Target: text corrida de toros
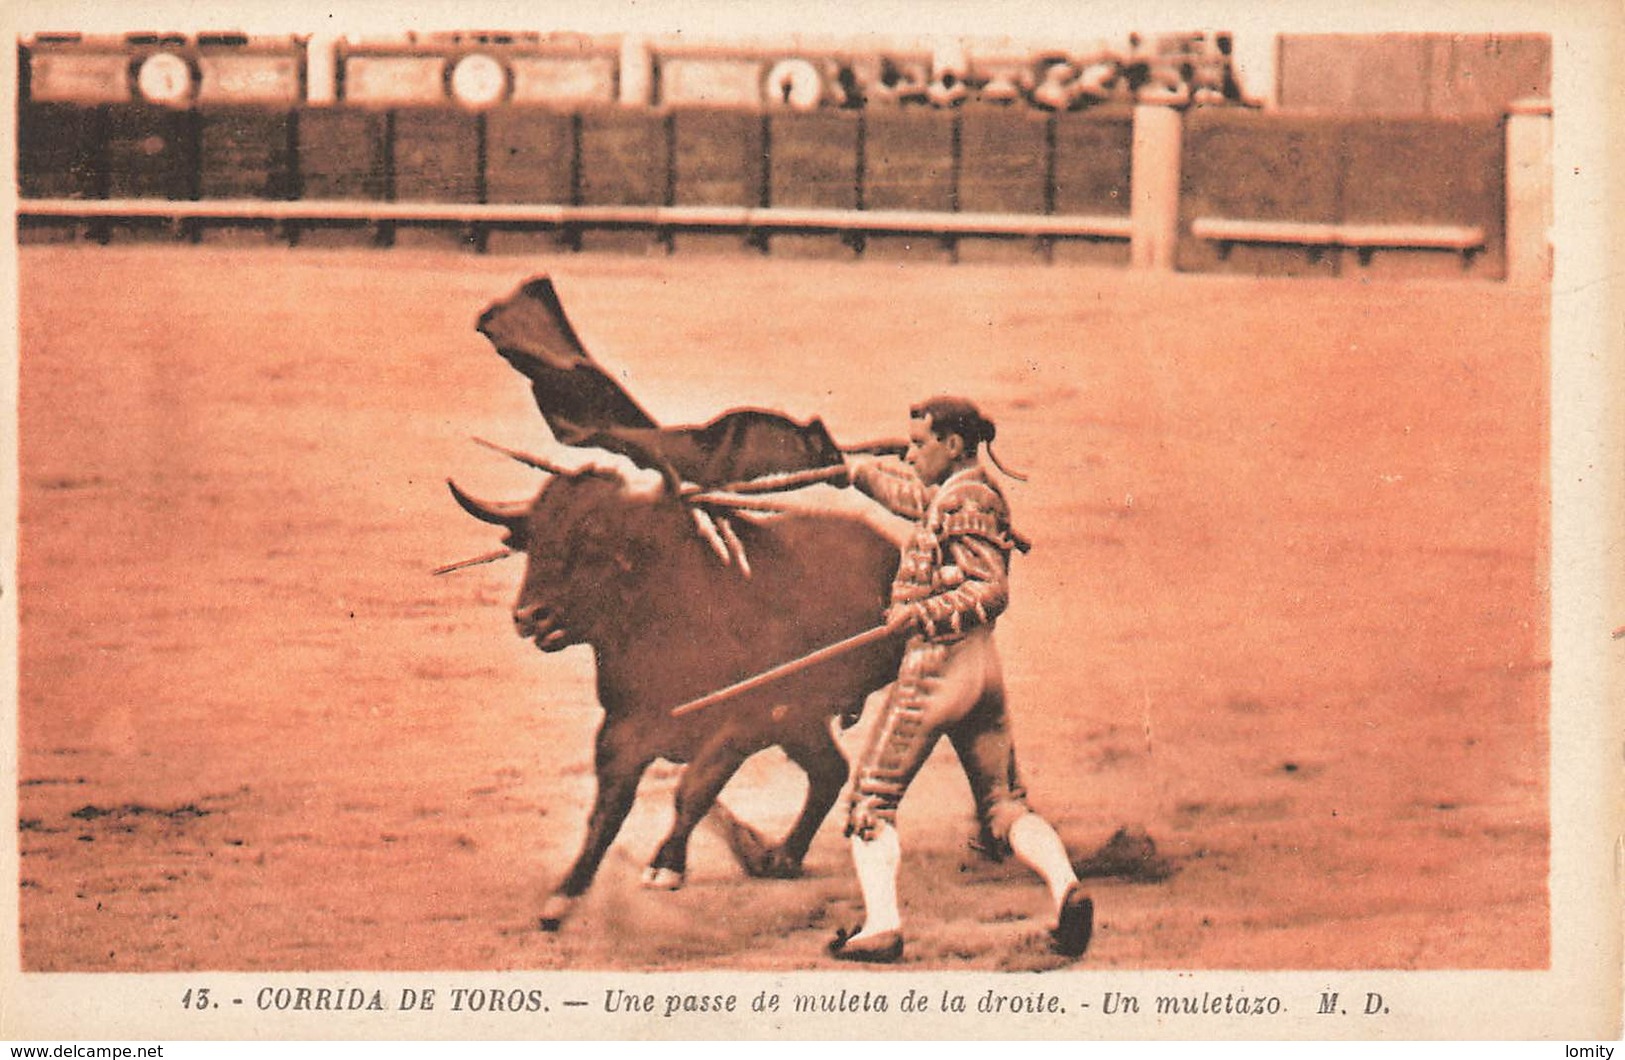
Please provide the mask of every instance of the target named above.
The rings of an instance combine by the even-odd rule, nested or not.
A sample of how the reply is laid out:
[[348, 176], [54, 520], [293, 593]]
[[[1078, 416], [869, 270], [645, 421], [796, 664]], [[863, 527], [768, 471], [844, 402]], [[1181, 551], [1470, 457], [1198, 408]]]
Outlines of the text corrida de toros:
[[[397, 1007], [400, 1011], [430, 1011], [442, 1006], [454, 1011], [485, 1012], [541, 1012], [545, 1008], [541, 991], [536, 989], [509, 989], [454, 988], [442, 992], [444, 997], [437, 999], [435, 989], [404, 989]], [[262, 1011], [384, 1011], [390, 1008], [381, 990], [368, 991], [358, 988], [263, 987], [255, 996], [255, 1005]]]

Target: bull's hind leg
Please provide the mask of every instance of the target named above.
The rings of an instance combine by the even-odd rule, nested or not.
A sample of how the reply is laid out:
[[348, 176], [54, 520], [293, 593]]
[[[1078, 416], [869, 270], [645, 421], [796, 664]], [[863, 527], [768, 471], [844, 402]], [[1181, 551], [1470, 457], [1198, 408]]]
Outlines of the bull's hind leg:
[[780, 878], [791, 878], [801, 876], [803, 860], [815, 835], [838, 797], [848, 778], [849, 766], [826, 727], [819, 725], [804, 742], [786, 743], [787, 755], [807, 773], [808, 790], [801, 813], [780, 846], [769, 850], [763, 864], [752, 874]]
[[694, 828], [716, 804], [718, 796], [748, 755], [729, 744], [720, 734], [705, 745], [684, 769], [675, 794], [675, 820], [670, 831], [645, 872], [644, 886], [655, 889], [677, 890], [684, 882], [689, 841]]
[[848, 766], [826, 727], [820, 725], [785, 741], [783, 746], [787, 754], [808, 776], [808, 788], [801, 812], [784, 839], [776, 844], [769, 842], [758, 830], [734, 816], [721, 802], [717, 803], [712, 815], [723, 829], [733, 853], [747, 873], [753, 877], [786, 879], [800, 877], [803, 861], [812, 840], [839, 794], [847, 778]]
[[597, 790], [582, 850], [563, 881], [545, 903], [540, 919], [541, 930], [557, 931], [577, 900], [590, 886], [606, 852], [621, 828], [634, 802], [638, 783], [650, 760], [627, 752], [618, 746], [614, 733], [607, 724], [599, 733], [595, 758]]

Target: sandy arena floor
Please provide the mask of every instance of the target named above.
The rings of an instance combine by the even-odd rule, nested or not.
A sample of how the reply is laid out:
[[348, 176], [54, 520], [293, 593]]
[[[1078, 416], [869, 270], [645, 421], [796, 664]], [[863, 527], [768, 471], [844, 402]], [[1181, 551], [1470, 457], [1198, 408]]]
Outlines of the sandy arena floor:
[[[589, 741], [598, 719], [586, 649], [546, 657], [514, 636], [508, 612], [521, 570], [513, 561], [433, 579], [432, 567], [495, 547], [495, 535], [451, 504], [445, 477], [486, 495], [528, 496], [537, 480], [467, 439], [537, 446], [545, 433], [525, 387], [472, 328], [479, 311], [532, 275], [551, 270], [585, 343], [664, 422], [700, 421], [734, 404], [821, 415], [847, 441], [901, 433], [908, 402], [945, 389], [976, 396], [1000, 424], [1000, 455], [1033, 478], [1009, 489], [1019, 525], [1037, 544], [1014, 572], [1014, 606], [999, 626], [1020, 751], [1035, 800], [1081, 856], [1123, 825], [1146, 831], [1177, 871], [1161, 882], [1099, 880], [1092, 968], [1540, 968], [1548, 962], [1547, 318], [1544, 300], [1494, 285], [1168, 277], [1078, 268], [908, 266], [704, 258], [470, 257], [449, 252], [25, 247], [21, 256], [21, 943], [25, 970], [674, 968], [828, 968], [821, 945], [858, 907], [837, 821], [825, 822], [801, 881], [747, 880], [714, 829], [697, 834], [685, 891], [643, 892], [637, 876], [668, 823], [675, 769], [655, 770], [579, 915], [557, 936], [535, 931], [534, 914], [578, 847], [592, 788]], [[973, 857], [969, 792], [945, 748], [924, 772], [902, 813], [911, 966], [1005, 971], [1058, 966], [1039, 941], [1046, 900], [1035, 878]], [[723, 796], [743, 817], [782, 828], [802, 796], [801, 775], [775, 753], [752, 761]]]

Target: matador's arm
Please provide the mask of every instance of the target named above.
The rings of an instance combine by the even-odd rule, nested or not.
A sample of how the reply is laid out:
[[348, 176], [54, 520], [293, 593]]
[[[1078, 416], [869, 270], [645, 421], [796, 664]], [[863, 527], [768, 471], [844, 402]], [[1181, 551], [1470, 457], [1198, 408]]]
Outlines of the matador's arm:
[[934, 515], [928, 516], [936, 536], [937, 564], [929, 595], [909, 605], [928, 636], [954, 635], [977, 626], [989, 625], [1007, 608], [1009, 555], [1016, 543], [1009, 527], [1008, 509], [1000, 493], [981, 480], [955, 477], [948, 482], [934, 501]]
[[851, 484], [897, 515], [916, 520], [923, 516], [929, 500], [927, 488], [910, 466], [895, 456], [854, 455], [847, 458], [847, 466]]

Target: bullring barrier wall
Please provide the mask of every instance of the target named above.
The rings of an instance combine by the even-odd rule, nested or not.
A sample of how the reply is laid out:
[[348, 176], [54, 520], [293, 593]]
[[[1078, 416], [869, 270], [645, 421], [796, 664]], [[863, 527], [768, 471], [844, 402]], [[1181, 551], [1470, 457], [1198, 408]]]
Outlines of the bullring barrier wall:
[[[1545, 116], [1372, 118], [1217, 107], [1108, 106], [1051, 114], [983, 105], [794, 111], [696, 107], [504, 106], [476, 113], [453, 106], [398, 107], [103, 104], [91, 106], [25, 100], [19, 107], [20, 238], [24, 240], [247, 240], [305, 245], [437, 245], [481, 251], [564, 249], [646, 254], [714, 252], [929, 261], [1019, 260], [1151, 265], [1188, 271], [1294, 275], [1441, 275], [1496, 279], [1507, 276], [1510, 122], [1546, 122]], [[1174, 177], [1160, 204], [1136, 203], [1135, 152], [1147, 152], [1148, 114], [1178, 119], [1157, 124], [1158, 174]], [[1174, 227], [1169, 254], [1131, 254], [1154, 205], [1166, 211]]]
[[[1503, 120], [1479, 118], [1353, 118], [1338, 116], [1205, 111], [1187, 114], [1183, 135], [1179, 240], [1176, 265], [1180, 270], [1271, 275], [1469, 275], [1497, 279], [1505, 277], [1506, 133]], [[1396, 245], [1329, 243], [1307, 246], [1264, 240], [1204, 238], [1204, 219], [1238, 222], [1284, 222], [1316, 226], [1327, 233], [1393, 228]], [[1403, 244], [1398, 229], [1436, 230], [1436, 245]], [[1450, 235], [1457, 231], [1478, 233], [1464, 249]]]

